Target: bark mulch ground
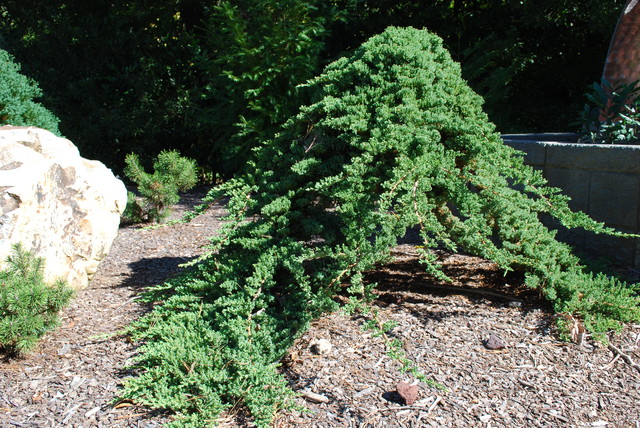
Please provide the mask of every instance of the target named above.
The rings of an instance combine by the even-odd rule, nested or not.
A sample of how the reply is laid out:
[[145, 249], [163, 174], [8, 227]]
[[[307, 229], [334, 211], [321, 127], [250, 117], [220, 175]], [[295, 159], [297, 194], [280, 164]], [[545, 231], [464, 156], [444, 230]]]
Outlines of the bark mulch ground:
[[[512, 426], [640, 427], [640, 325], [630, 325], [605, 347], [584, 336], [581, 344], [560, 342], [553, 327], [552, 312], [539, 296], [523, 287], [518, 276], [505, 276], [491, 263], [474, 257], [443, 253], [439, 255], [454, 283], [440, 283], [422, 273], [414, 248], [406, 243], [394, 249], [395, 261], [370, 274], [370, 279], [380, 284], [378, 301], [374, 302], [383, 319], [397, 322], [389, 337], [402, 339], [406, 354], [422, 372], [446, 389], [438, 389], [418, 382], [416, 401], [409, 404], [395, 391], [399, 382], [415, 383], [415, 379], [387, 356], [385, 339], [362, 330], [363, 318], [336, 313], [321, 317], [294, 345], [283, 360], [282, 370], [294, 389], [301, 394], [297, 401], [305, 410], [280, 413], [275, 424], [279, 427], [375, 427]], [[80, 291], [71, 305], [62, 314], [62, 326], [46, 336], [34, 352], [22, 358], [4, 358], [0, 363], [0, 427], [161, 427], [171, 416], [115, 400], [119, 386], [130, 373], [124, 368], [137, 349], [117, 332], [150, 309], [136, 299], [144, 287], [160, 282], [179, 271], [179, 265], [201, 254], [209, 239], [219, 228], [223, 207], [218, 206], [188, 223], [148, 230], [135, 225], [121, 228], [108, 257], [102, 263], [89, 289]], [[192, 192], [176, 207], [174, 218], [197, 203], [203, 192]], [[221, 421], [222, 426], [252, 426], [240, 413], [228, 413]], [[313, 352], [313, 342], [325, 338], [332, 348], [324, 353]]]

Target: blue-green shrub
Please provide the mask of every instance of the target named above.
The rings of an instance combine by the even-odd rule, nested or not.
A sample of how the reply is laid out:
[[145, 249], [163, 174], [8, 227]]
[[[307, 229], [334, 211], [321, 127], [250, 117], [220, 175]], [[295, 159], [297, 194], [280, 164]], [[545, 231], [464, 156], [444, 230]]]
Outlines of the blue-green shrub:
[[151, 406], [172, 409], [180, 416], [174, 426], [211, 426], [222, 409], [243, 403], [261, 426], [269, 425], [278, 409], [291, 403], [285, 381], [277, 373], [277, 362], [314, 318], [337, 308], [336, 293], [347, 292], [353, 299], [372, 299], [375, 285], [365, 282], [363, 273], [390, 259], [390, 251], [410, 228], [418, 227], [422, 242], [420, 254], [426, 271], [446, 279], [431, 248], [442, 246], [453, 251], [466, 251], [495, 261], [503, 270], [524, 270], [527, 284], [549, 299], [556, 311], [581, 318], [588, 330], [602, 334], [626, 321], [640, 319], [638, 291], [616, 279], [588, 274], [568, 246], [555, 240], [555, 233], [541, 224], [540, 215], [551, 215], [567, 226], [613, 233], [584, 215], [572, 213], [559, 190], [548, 186], [541, 174], [524, 165], [522, 155], [505, 145], [482, 109], [482, 99], [469, 88], [439, 38], [426, 30], [392, 28], [370, 39], [349, 56], [337, 60], [306, 85], [316, 98], [286, 122], [274, 138], [264, 142], [254, 153], [246, 172], [211, 192], [211, 200], [228, 195], [228, 221], [209, 254], [179, 279], [157, 288], [149, 298], [163, 303], [131, 329], [135, 337], [145, 342], [136, 363], [140, 375], [127, 383], [124, 396]]
[[35, 81], [19, 73], [21, 67], [14, 62], [10, 54], [0, 48], [0, 125], [33, 126], [45, 129], [59, 135], [58, 125], [59, 121], [49, 110], [34, 100], [43, 94]]

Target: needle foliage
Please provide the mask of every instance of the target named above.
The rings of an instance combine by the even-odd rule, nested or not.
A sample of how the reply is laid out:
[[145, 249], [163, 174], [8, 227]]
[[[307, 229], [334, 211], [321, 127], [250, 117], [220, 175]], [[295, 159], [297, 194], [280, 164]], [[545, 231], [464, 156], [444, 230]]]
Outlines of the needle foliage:
[[133, 153], [127, 155], [125, 160], [126, 166], [124, 171], [127, 177], [135, 183], [143, 201], [138, 200], [132, 192], [128, 192], [128, 201], [123, 217], [124, 221], [138, 222], [142, 221], [159, 222], [169, 215], [171, 206], [177, 203], [180, 199], [179, 192], [184, 192], [194, 187], [197, 183], [197, 166], [194, 160], [180, 156], [179, 151], [167, 151], [162, 150], [153, 163], [154, 173], [147, 173], [141, 164], [137, 155]]
[[0, 349], [10, 354], [23, 354], [33, 350], [42, 336], [48, 331], [56, 327], [59, 323], [59, 313], [69, 302], [73, 294], [72, 289], [68, 287], [64, 281], [60, 280], [52, 284], [46, 284], [43, 278], [44, 259], [37, 257], [32, 253], [24, 249], [22, 245], [16, 243], [12, 248], [12, 253], [6, 260], [6, 267], [0, 271]]
[[60, 136], [58, 125], [59, 120], [47, 109], [35, 100], [42, 96], [42, 92], [38, 85], [35, 81], [20, 73], [21, 67], [8, 52], [0, 49], [0, 125], [27, 126], [34, 126], [46, 129]]
[[335, 293], [347, 291], [354, 300], [370, 298], [375, 284], [364, 283], [362, 274], [390, 258], [390, 250], [409, 228], [418, 228], [423, 241], [421, 255], [424, 268], [435, 276], [444, 277], [430, 249], [439, 246], [492, 259], [505, 270], [524, 270], [528, 286], [539, 289], [559, 312], [582, 318], [589, 331], [602, 332], [639, 317], [637, 290], [615, 279], [586, 272], [568, 246], [555, 240], [555, 233], [540, 223], [540, 215], [550, 215], [566, 226], [613, 233], [581, 213], [572, 213], [559, 190], [548, 186], [541, 174], [524, 165], [521, 154], [504, 145], [482, 109], [482, 101], [460, 76], [460, 69], [443, 47], [441, 39], [427, 31], [410, 28], [391, 28], [367, 41], [351, 55], [329, 65], [322, 74], [307, 84], [317, 97], [255, 151], [248, 172], [211, 191], [210, 198], [229, 197], [227, 226], [213, 241], [213, 251], [190, 268], [181, 278], [154, 290], [148, 298], [162, 301], [153, 312], [130, 329], [144, 343], [136, 364], [140, 374], [128, 382], [123, 396], [154, 406], [177, 411], [176, 426], [206, 426], [213, 423], [221, 410], [240, 404], [248, 407], [259, 425], [266, 427], [291, 395], [277, 371], [277, 362], [314, 317], [337, 308]]

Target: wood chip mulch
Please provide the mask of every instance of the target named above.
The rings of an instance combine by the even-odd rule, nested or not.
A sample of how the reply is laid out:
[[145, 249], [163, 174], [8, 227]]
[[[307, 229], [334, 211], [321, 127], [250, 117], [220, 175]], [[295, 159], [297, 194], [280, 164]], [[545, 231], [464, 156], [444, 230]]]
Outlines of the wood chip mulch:
[[[640, 427], [640, 325], [629, 325], [621, 334], [612, 336], [611, 346], [603, 346], [584, 336], [581, 344], [562, 342], [557, 338], [550, 309], [538, 295], [524, 288], [516, 275], [505, 276], [491, 263], [466, 255], [439, 254], [447, 274], [454, 278], [454, 283], [439, 283], [422, 273], [414, 248], [404, 243], [394, 250], [395, 261], [368, 275], [380, 285], [376, 304], [382, 319], [397, 322], [389, 336], [403, 341], [405, 353], [426, 376], [442, 386], [441, 390], [418, 381], [387, 355], [385, 340], [362, 329], [364, 318], [337, 313], [329, 314], [314, 322], [311, 329], [296, 341], [282, 362], [283, 373], [300, 396], [295, 400], [305, 411], [280, 412], [276, 427], [515, 427]], [[171, 415], [139, 407], [132, 403], [115, 401], [119, 386], [130, 374], [124, 368], [137, 349], [117, 332], [150, 309], [136, 299], [144, 287], [160, 282], [180, 269], [179, 265], [201, 254], [210, 237], [219, 229], [223, 206], [218, 206], [188, 223], [148, 230], [135, 226], [122, 227], [108, 257], [102, 263], [89, 289], [80, 291], [71, 305], [63, 312], [61, 328], [46, 335], [34, 352], [22, 358], [0, 357], [0, 427], [160, 427], [171, 419]], [[199, 201], [203, 191], [187, 194], [174, 212], [176, 218]], [[228, 413], [221, 421], [222, 426], [253, 426], [241, 413]], [[323, 338], [331, 345], [320, 352], [316, 345]]]

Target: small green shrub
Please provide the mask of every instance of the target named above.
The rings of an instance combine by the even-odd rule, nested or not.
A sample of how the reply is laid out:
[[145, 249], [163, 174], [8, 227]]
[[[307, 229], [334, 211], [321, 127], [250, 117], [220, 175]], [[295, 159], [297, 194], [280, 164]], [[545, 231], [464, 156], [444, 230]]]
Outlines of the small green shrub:
[[20, 67], [6, 51], [0, 49], [0, 125], [33, 126], [46, 129], [60, 136], [58, 125], [59, 121], [50, 111], [33, 100], [43, 94], [35, 81], [19, 73]]
[[16, 244], [13, 248], [13, 254], [7, 258], [8, 267], [0, 272], [0, 347], [9, 352], [25, 353], [34, 348], [41, 336], [59, 324], [58, 312], [69, 302], [73, 292], [61, 279], [52, 285], [44, 284], [42, 270], [44, 266], [44, 260], [23, 249], [22, 245]]
[[607, 144], [638, 144], [640, 137], [640, 101], [637, 97], [640, 93], [640, 86], [638, 81], [630, 83], [624, 83], [614, 87], [605, 79], [600, 83], [593, 83], [591, 89], [586, 95], [588, 101], [580, 115], [578, 123], [581, 127], [579, 131], [580, 142]]
[[135, 193], [128, 191], [127, 194], [127, 203], [124, 212], [122, 213], [122, 217], [123, 223], [141, 223], [147, 221], [147, 220], [143, 211], [143, 205], [138, 199]]
[[138, 156], [134, 154], [127, 155], [126, 160], [125, 175], [135, 183], [142, 198], [141, 203], [132, 192], [128, 193], [127, 206], [123, 215], [124, 220], [136, 222], [145, 221], [159, 222], [169, 214], [171, 206], [179, 201], [179, 192], [187, 191], [195, 186], [198, 180], [197, 173], [197, 167], [195, 161], [181, 156], [178, 151], [162, 151], [157, 157], [153, 164], [154, 172], [150, 174], [145, 172], [139, 161]]
[[[567, 313], [583, 320], [587, 329], [603, 334], [623, 322], [640, 319], [638, 291], [623, 282], [586, 272], [570, 247], [555, 240], [555, 233], [544, 226], [539, 217], [551, 215], [564, 225], [615, 234], [581, 213], [572, 213], [558, 189], [549, 187], [540, 172], [524, 165], [522, 154], [505, 145], [482, 109], [482, 99], [469, 88], [440, 39], [426, 30], [391, 28], [367, 41], [350, 56], [335, 61], [307, 85], [316, 99], [287, 121], [278, 134], [258, 147], [245, 173], [211, 191], [210, 201], [228, 195], [228, 221], [222, 233], [213, 239], [213, 250], [180, 278], [153, 290], [148, 299], [162, 303], [130, 329], [135, 338], [145, 342], [135, 363], [140, 375], [128, 382], [122, 395], [153, 407], [173, 409], [179, 416], [174, 426], [212, 426], [220, 410], [244, 403], [260, 426], [269, 426], [277, 410], [290, 403], [285, 381], [277, 373], [278, 361], [314, 318], [339, 307], [334, 296], [341, 292], [351, 295], [351, 308], [374, 297], [375, 284], [365, 282], [363, 273], [391, 259], [390, 251], [409, 229], [417, 227], [423, 242], [419, 251], [425, 270], [446, 279], [431, 248], [441, 247], [475, 254], [494, 261], [504, 270], [524, 270], [527, 284], [545, 296], [559, 313]], [[390, 351], [410, 371], [412, 367], [392, 342]]]

